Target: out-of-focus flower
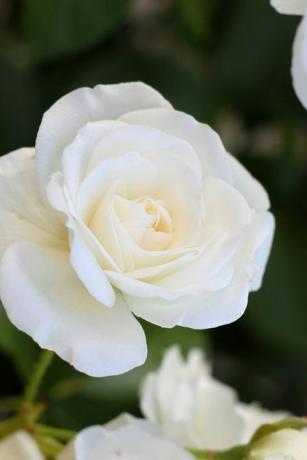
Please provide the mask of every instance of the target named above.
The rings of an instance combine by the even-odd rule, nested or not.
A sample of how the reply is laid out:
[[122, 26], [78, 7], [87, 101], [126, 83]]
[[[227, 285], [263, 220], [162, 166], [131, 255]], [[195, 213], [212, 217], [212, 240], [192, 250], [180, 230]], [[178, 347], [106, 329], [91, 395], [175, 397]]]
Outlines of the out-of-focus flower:
[[304, 16], [297, 30], [293, 48], [292, 69], [292, 75], [294, 88], [297, 96], [305, 108], [307, 109], [307, 16]]
[[239, 404], [236, 393], [233, 389], [218, 381], [212, 376], [210, 364], [205, 360], [200, 350], [194, 350], [189, 353], [186, 363], [183, 359], [177, 347], [172, 347], [166, 353], [158, 371], [150, 373], [146, 376], [141, 389], [141, 408], [144, 415], [150, 420], [159, 424], [168, 435], [187, 448], [221, 450], [230, 448], [236, 445], [247, 443], [257, 428], [264, 423], [273, 423], [286, 417], [286, 413], [271, 413], [255, 405]]
[[168, 439], [157, 427], [146, 421], [135, 419], [129, 416], [124, 416], [118, 418], [112, 423], [104, 427], [98, 426], [90, 427], [80, 432], [77, 436], [64, 450], [59, 456], [57, 460], [114, 460], [118, 458], [122, 460], [155, 460], [159, 459], [176, 460], [193, 460], [194, 457], [173, 441]]
[[27, 432], [23, 431], [19, 431], [5, 438], [0, 441], [0, 460], [45, 460], [37, 445], [32, 438]]
[[307, 430], [298, 431], [293, 429], [282, 429], [260, 439], [253, 447], [246, 460], [307, 460]]
[[294, 89], [303, 106], [307, 109], [307, 19], [306, 15], [307, 11], [307, 0], [271, 0], [271, 4], [281, 13], [288, 14], [295, 14], [304, 16], [297, 30], [294, 42], [293, 51], [292, 64], [291, 69]]
[[284, 14], [297, 15], [304, 15], [307, 9], [307, 0], [271, 0], [271, 5], [280, 13]]
[[219, 137], [211, 128], [176, 110], [155, 90], [141, 82], [78, 89], [60, 99], [45, 113], [37, 136], [36, 149], [23, 149], [0, 158], [0, 245], [2, 255], [0, 269], [0, 295], [10, 320], [20, 329], [30, 335], [43, 347], [54, 351], [81, 371], [93, 376], [102, 376], [122, 373], [144, 362], [147, 351], [144, 333], [134, 314], [162, 327], [184, 326], [198, 329], [214, 327], [231, 322], [240, 317], [246, 308], [249, 292], [259, 288], [270, 249], [274, 226], [266, 192], [239, 162], [226, 152]]

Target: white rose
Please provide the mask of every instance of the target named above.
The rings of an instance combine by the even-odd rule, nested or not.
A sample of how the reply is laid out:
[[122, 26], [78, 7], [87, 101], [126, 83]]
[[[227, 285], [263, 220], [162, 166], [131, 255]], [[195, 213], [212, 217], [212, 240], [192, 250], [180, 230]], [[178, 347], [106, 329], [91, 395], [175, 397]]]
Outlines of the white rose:
[[[143, 331], [133, 314], [163, 327], [184, 326], [195, 328], [209, 328], [232, 322], [241, 316], [247, 305], [248, 293], [260, 286], [273, 235], [274, 221], [268, 210], [269, 200], [263, 188], [224, 148], [218, 135], [208, 126], [183, 113], [175, 111], [159, 93], [140, 82], [79, 89], [63, 97], [45, 113], [36, 141], [36, 158], [33, 150], [20, 150], [0, 159], [1, 224], [0, 231], [3, 254], [0, 267], [0, 294], [9, 317], [17, 327], [30, 335], [44, 348], [50, 349], [82, 371], [94, 376], [118, 374], [142, 363], [146, 356], [146, 343]], [[36, 168], [39, 188], [36, 182]]]
[[303, 15], [307, 9], [307, 0], [271, 0], [271, 5], [280, 13], [294, 15]]
[[298, 431], [291, 429], [283, 429], [263, 438], [254, 445], [251, 452], [248, 456], [247, 460], [307, 460], [307, 434], [306, 430]]
[[27, 432], [23, 431], [19, 431], [0, 441], [0, 460], [43, 460], [43, 456], [38, 447], [32, 438]]
[[235, 391], [229, 387], [213, 378], [210, 365], [204, 358], [200, 350], [193, 350], [189, 354], [185, 363], [177, 347], [171, 347], [166, 353], [159, 370], [148, 374], [145, 379], [141, 388], [141, 408], [145, 417], [161, 426], [167, 435], [174, 439], [183, 446], [196, 449], [203, 449], [224, 450], [239, 444], [248, 443], [251, 437], [259, 426], [265, 423], [273, 423], [284, 418], [289, 414], [281, 413], [271, 413], [254, 405], [239, 403]]
[[194, 460], [194, 457], [172, 441], [168, 439], [154, 426], [147, 422], [129, 417], [120, 417], [114, 422], [104, 427], [96, 426], [90, 427], [80, 432], [72, 443], [65, 448], [63, 452], [59, 455], [58, 460], [114, 460], [118, 458], [122, 460], [155, 460], [159, 459], [176, 460]]

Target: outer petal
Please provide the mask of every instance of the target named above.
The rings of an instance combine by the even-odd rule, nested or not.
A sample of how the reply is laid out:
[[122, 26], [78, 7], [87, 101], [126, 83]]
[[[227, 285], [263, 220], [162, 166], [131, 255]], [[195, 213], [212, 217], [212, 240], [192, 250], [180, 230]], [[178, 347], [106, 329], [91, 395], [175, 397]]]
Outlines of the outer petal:
[[197, 303], [196, 299], [190, 299], [190, 304], [178, 322], [179, 325], [196, 329], [202, 329], [211, 328], [231, 323], [235, 321], [241, 317], [245, 310], [247, 305], [249, 289], [249, 282], [244, 272], [236, 274], [230, 285], [221, 290], [203, 297]]
[[307, 109], [307, 15], [302, 20], [297, 30], [293, 48], [292, 67], [291, 69], [292, 73], [293, 83], [296, 94], [303, 106]]
[[229, 159], [231, 164], [233, 176], [233, 184], [236, 189], [243, 195], [251, 207], [259, 211], [266, 210], [270, 207], [270, 203], [269, 198], [267, 193], [263, 187], [249, 172], [236, 158], [229, 154]]
[[307, 8], [307, 0], [271, 0], [271, 4], [279, 13], [295, 15], [304, 15]]
[[253, 265], [252, 271], [250, 274], [250, 283], [251, 281], [250, 291], [256, 291], [261, 287], [262, 281], [272, 245], [275, 228], [275, 220], [272, 214], [267, 212], [257, 215], [254, 219], [254, 224], [253, 229], [250, 235], [251, 244], [250, 249], [253, 260], [252, 267]]
[[229, 286], [216, 292], [193, 296], [184, 296], [170, 302], [162, 299], [147, 299], [135, 297], [127, 294], [124, 296], [131, 310], [138, 316], [148, 321], [163, 327], [172, 327], [179, 325], [196, 329], [207, 329], [230, 323], [238, 319], [244, 313], [247, 303], [249, 288], [249, 281], [246, 272], [238, 273], [233, 279]]
[[0, 158], [0, 194], [1, 198], [0, 207], [0, 256], [12, 242], [18, 239], [23, 239], [35, 242], [59, 244], [64, 244], [66, 233], [65, 228], [59, 216], [56, 212], [45, 207], [41, 201], [40, 194], [37, 185], [34, 149], [24, 148], [15, 151]]
[[[134, 421], [131, 417], [131, 422], [125, 425], [116, 427], [112, 429], [96, 426], [90, 427], [82, 431], [73, 442], [73, 449], [69, 446], [69, 454], [65, 451], [59, 456], [58, 460], [112, 460], [118, 457], [124, 460], [140, 459], [145, 460], [155, 460], [159, 459], [176, 460], [193, 460], [194, 457], [172, 441], [168, 439], [154, 427], [150, 424], [142, 421]], [[72, 450], [74, 455], [71, 456]]]
[[60, 99], [45, 113], [37, 135], [36, 147], [38, 159], [38, 171], [40, 184], [43, 192], [51, 174], [61, 169], [61, 159], [64, 147], [71, 143], [80, 128], [90, 121], [116, 119], [121, 115], [132, 110], [137, 110], [146, 108], [163, 107], [171, 108], [170, 104], [156, 91], [152, 88], [140, 82], [135, 82], [111, 85], [99, 85], [94, 88], [84, 88], [78, 89], [64, 96]]
[[118, 296], [115, 307], [109, 309], [99, 303], [87, 293], [69, 265], [68, 256], [66, 252], [25, 242], [16, 242], [4, 254], [0, 267], [0, 290], [3, 303], [10, 319], [15, 326], [27, 333], [42, 347], [55, 351], [61, 358], [71, 363], [75, 368], [92, 376], [102, 376], [119, 374], [143, 363], [146, 356], [146, 343], [143, 330]]
[[44, 460], [43, 456], [38, 447], [34, 441], [29, 434], [23, 431], [19, 431], [11, 435], [0, 442], [0, 460]]
[[219, 177], [227, 181], [231, 182], [232, 175], [226, 152], [221, 140], [217, 133], [207, 125], [200, 123], [191, 116], [178, 111], [163, 108], [161, 109], [154, 109], [140, 110], [123, 115], [120, 119], [127, 123], [144, 125], [157, 128], [167, 133], [187, 141], [193, 148], [198, 155], [202, 168], [202, 172], [204, 176], [208, 176]]

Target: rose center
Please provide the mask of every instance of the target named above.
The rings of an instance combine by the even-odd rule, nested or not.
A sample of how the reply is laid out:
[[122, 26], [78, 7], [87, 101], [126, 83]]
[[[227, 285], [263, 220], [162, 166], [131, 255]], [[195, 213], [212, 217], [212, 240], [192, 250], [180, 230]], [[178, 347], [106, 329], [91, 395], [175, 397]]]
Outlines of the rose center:
[[162, 200], [156, 200], [146, 197], [141, 197], [135, 200], [130, 200], [116, 194], [114, 202], [115, 209], [121, 223], [125, 228], [133, 240], [141, 247], [146, 250], [162, 250], [168, 248], [173, 236], [173, 225], [171, 216], [165, 204]]

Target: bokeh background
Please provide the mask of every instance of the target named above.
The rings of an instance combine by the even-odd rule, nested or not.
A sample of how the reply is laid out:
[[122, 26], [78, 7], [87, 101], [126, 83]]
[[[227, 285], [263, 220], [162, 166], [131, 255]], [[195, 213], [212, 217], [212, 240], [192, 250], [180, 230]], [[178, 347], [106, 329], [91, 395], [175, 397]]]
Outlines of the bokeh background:
[[[45, 421], [68, 428], [78, 429], [88, 424], [103, 422], [125, 410], [138, 414], [138, 388], [143, 375], [159, 364], [164, 348], [173, 343], [179, 343], [184, 351], [194, 346], [201, 346], [213, 360], [215, 375], [236, 388], [244, 401], [259, 401], [269, 409], [287, 409], [299, 415], [307, 415], [307, 115], [294, 95], [290, 74], [291, 47], [299, 18], [279, 15], [270, 6], [267, 0], [0, 0], [0, 155], [22, 146], [32, 146], [43, 113], [56, 99], [77, 87], [134, 80], [142, 80], [154, 86], [179, 109], [190, 113], [203, 122], [211, 124], [220, 134], [226, 146], [264, 183], [270, 194], [277, 223], [277, 230], [272, 254], [262, 289], [251, 296], [246, 314], [234, 324], [206, 332], [183, 329], [165, 330], [145, 324], [149, 346], [149, 357], [145, 366], [117, 378], [91, 379], [76, 372], [68, 365], [56, 358], [50, 369], [40, 395], [49, 403]], [[30, 339], [10, 325], [4, 312], [0, 309], [0, 417], [6, 410], [3, 398], [20, 392], [24, 382], [29, 377], [38, 348]]]

